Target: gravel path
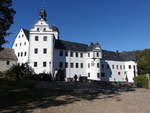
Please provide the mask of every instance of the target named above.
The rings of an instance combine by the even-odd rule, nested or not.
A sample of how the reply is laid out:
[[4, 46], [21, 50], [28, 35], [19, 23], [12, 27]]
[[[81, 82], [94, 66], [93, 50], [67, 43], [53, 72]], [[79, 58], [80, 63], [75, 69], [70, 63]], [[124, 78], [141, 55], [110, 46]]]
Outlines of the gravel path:
[[[117, 95], [113, 94], [107, 95], [103, 94], [99, 94], [96, 99], [90, 100], [82, 99], [78, 101], [75, 101], [72, 103], [67, 104], [58, 106], [54, 106], [46, 108], [38, 108], [31, 111], [29, 112], [34, 113], [150, 113], [150, 90], [142, 89], [136, 89], [135, 91], [123, 92], [121, 92]], [[61, 96], [56, 99], [60, 100], [64, 100], [66, 101], [69, 97], [70, 99], [74, 99], [77, 97], [71, 96], [67, 97], [65, 96]]]

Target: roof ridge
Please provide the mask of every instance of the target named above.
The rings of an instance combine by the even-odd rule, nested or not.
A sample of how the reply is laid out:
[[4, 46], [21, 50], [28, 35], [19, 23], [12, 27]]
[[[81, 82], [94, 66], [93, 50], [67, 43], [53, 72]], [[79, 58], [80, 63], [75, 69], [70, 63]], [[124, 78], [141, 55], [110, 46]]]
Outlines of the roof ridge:
[[80, 44], [88, 46], [88, 44], [81, 43], [77, 42], [70, 41], [60, 40], [61, 41], [72, 43], [76, 44]]

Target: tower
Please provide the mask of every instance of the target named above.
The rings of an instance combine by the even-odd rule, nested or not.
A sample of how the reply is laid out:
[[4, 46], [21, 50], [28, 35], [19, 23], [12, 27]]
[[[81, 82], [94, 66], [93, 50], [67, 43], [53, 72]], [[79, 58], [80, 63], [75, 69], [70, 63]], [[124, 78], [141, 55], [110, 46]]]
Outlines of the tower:
[[56, 31], [52, 26], [51, 28], [47, 22], [47, 18], [46, 20], [47, 15], [45, 10], [43, 8], [39, 13], [39, 19], [33, 26], [30, 30], [29, 41], [29, 65], [33, 68], [36, 73], [52, 73], [53, 75], [53, 61], [54, 47], [55, 39], [58, 39], [58, 32], [56, 36], [57, 29]]

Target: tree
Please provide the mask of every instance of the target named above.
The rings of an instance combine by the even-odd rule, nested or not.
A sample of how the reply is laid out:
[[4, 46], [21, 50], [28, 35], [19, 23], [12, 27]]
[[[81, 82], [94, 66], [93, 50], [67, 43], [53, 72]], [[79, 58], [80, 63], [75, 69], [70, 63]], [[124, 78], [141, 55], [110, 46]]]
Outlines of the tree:
[[137, 58], [138, 68], [139, 74], [143, 74], [150, 73], [150, 49], [144, 49], [146, 50], [138, 51], [137, 52]]
[[15, 14], [16, 13], [12, 7], [12, 0], [0, 0], [0, 48], [2, 48], [2, 45], [8, 41], [5, 40], [5, 36], [9, 35], [10, 33], [6, 31], [9, 29], [11, 25], [12, 23], [13, 25], [13, 18]]

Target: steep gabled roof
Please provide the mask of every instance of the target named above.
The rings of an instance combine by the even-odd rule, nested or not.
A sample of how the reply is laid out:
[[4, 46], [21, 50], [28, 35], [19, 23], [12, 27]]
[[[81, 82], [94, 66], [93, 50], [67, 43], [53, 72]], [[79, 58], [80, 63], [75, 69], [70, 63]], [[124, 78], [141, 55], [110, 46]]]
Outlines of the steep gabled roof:
[[0, 59], [8, 59], [17, 60], [17, 58], [13, 49], [9, 48], [1, 48], [0, 51]]
[[22, 29], [26, 36], [29, 41], [29, 32], [30, 34], [29, 30], [22, 28]]

